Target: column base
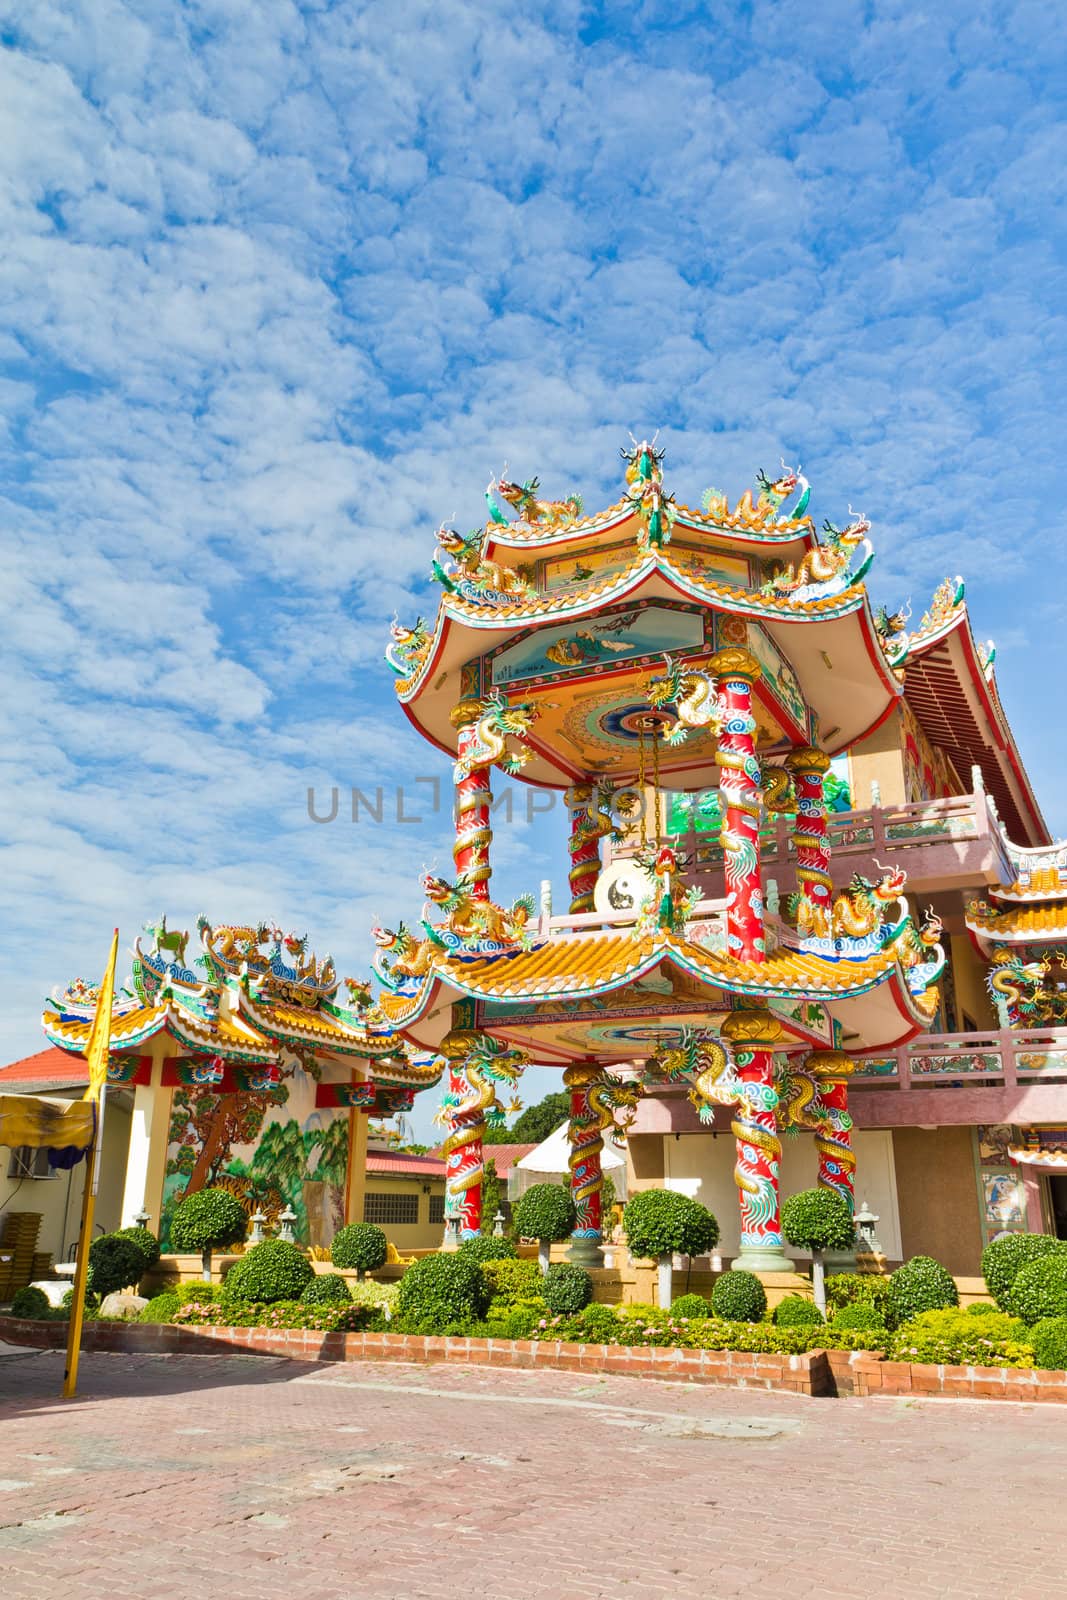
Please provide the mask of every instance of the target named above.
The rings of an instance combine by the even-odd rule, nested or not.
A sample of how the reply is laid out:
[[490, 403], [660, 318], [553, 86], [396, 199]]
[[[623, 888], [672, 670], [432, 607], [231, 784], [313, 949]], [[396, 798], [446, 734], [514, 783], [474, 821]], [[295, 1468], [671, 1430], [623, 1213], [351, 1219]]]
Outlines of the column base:
[[796, 1274], [797, 1264], [785, 1256], [781, 1250], [773, 1247], [767, 1247], [760, 1249], [742, 1249], [741, 1253], [731, 1261], [731, 1270], [742, 1270], [755, 1273], [779, 1273]]
[[599, 1236], [572, 1236], [571, 1242], [566, 1252], [566, 1260], [587, 1269], [599, 1268], [603, 1265], [602, 1242]]

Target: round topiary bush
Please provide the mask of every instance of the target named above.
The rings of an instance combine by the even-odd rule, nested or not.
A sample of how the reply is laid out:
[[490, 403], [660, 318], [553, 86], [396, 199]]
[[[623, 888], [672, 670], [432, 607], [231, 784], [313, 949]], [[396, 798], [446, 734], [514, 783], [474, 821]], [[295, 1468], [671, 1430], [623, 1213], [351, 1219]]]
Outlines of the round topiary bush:
[[637, 1257], [658, 1259], [676, 1253], [692, 1257], [712, 1249], [719, 1239], [719, 1226], [714, 1216], [700, 1203], [674, 1191], [650, 1189], [640, 1192], [627, 1202], [623, 1214], [623, 1230], [631, 1253]]
[[788, 1295], [774, 1308], [773, 1321], [777, 1326], [815, 1326], [823, 1324], [825, 1319], [816, 1305], [805, 1297], [800, 1295]]
[[731, 1270], [722, 1274], [717, 1280], [712, 1293], [711, 1302], [714, 1314], [721, 1319], [729, 1321], [758, 1322], [763, 1316], [767, 1307], [766, 1293], [760, 1280], [753, 1273], [742, 1270]]
[[264, 1241], [252, 1247], [230, 1267], [223, 1284], [223, 1296], [226, 1301], [246, 1303], [271, 1303], [283, 1300], [298, 1300], [315, 1275], [311, 1262], [293, 1243], [277, 1239]]
[[170, 1247], [177, 1252], [193, 1252], [208, 1256], [212, 1250], [243, 1241], [247, 1230], [247, 1219], [244, 1209], [238, 1200], [225, 1189], [207, 1188], [186, 1197], [177, 1206], [171, 1220], [170, 1231]]
[[781, 1206], [781, 1229], [786, 1240], [796, 1248], [812, 1252], [850, 1249], [854, 1242], [855, 1230], [851, 1211], [846, 1201], [833, 1190], [815, 1187], [789, 1196]]
[[593, 1282], [589, 1273], [577, 1264], [562, 1261], [550, 1266], [542, 1281], [542, 1296], [547, 1306], [555, 1315], [573, 1315], [583, 1310], [593, 1298]]
[[93, 1294], [102, 1297], [136, 1284], [146, 1269], [143, 1249], [139, 1243], [117, 1234], [106, 1234], [92, 1242], [89, 1252], [87, 1286]]
[[526, 1190], [513, 1207], [513, 1220], [517, 1233], [522, 1237], [548, 1242], [559, 1242], [569, 1237], [575, 1225], [575, 1209], [570, 1193], [559, 1184], [536, 1184]]
[[1053, 1371], [1067, 1369], [1067, 1315], [1041, 1319], [1030, 1331], [1030, 1340], [1034, 1353], [1035, 1367]]
[[686, 1293], [674, 1299], [670, 1309], [672, 1317], [695, 1318], [710, 1318], [712, 1314], [711, 1304], [707, 1299], [695, 1293]]
[[1018, 1233], [992, 1241], [983, 1250], [981, 1261], [982, 1273], [988, 1290], [1001, 1310], [1008, 1310], [1008, 1295], [1019, 1272], [1033, 1261], [1049, 1256], [1067, 1253], [1067, 1242], [1045, 1234]]
[[468, 1256], [457, 1253], [427, 1255], [408, 1268], [400, 1282], [397, 1298], [398, 1315], [407, 1331], [431, 1333], [483, 1319], [489, 1302], [489, 1289], [480, 1265]]
[[320, 1304], [351, 1303], [352, 1298], [346, 1280], [338, 1274], [316, 1274], [307, 1285], [300, 1298], [303, 1304]]
[[868, 1301], [856, 1300], [837, 1309], [832, 1318], [832, 1327], [864, 1331], [881, 1331], [886, 1329], [885, 1316], [879, 1307]]
[[360, 1279], [369, 1271], [377, 1270], [385, 1263], [388, 1253], [388, 1245], [386, 1235], [382, 1229], [372, 1224], [361, 1222], [347, 1225], [338, 1231], [331, 1244], [331, 1260], [333, 1265], [344, 1270], [356, 1270]]
[[28, 1285], [19, 1289], [12, 1300], [11, 1315], [15, 1317], [34, 1320], [47, 1318], [51, 1311], [51, 1304], [46, 1293], [34, 1285]]
[[888, 1325], [894, 1329], [922, 1312], [957, 1307], [959, 1298], [955, 1281], [945, 1268], [931, 1257], [916, 1254], [890, 1275], [885, 1307]]
[[1067, 1254], [1053, 1254], [1032, 1261], [1020, 1269], [1006, 1297], [1008, 1312], [1031, 1325], [1045, 1319], [1067, 1317]]
[[490, 1260], [512, 1259], [517, 1257], [517, 1248], [513, 1241], [507, 1238], [488, 1235], [481, 1235], [460, 1243], [460, 1253], [481, 1263]]
[[151, 1298], [146, 1306], [140, 1311], [138, 1321], [145, 1323], [159, 1324], [172, 1322], [181, 1302], [177, 1294], [170, 1290], [165, 1290]]
[[147, 1272], [159, 1262], [161, 1250], [158, 1239], [147, 1227], [131, 1226], [117, 1230], [115, 1236], [130, 1239], [141, 1249], [145, 1264], [143, 1271]]

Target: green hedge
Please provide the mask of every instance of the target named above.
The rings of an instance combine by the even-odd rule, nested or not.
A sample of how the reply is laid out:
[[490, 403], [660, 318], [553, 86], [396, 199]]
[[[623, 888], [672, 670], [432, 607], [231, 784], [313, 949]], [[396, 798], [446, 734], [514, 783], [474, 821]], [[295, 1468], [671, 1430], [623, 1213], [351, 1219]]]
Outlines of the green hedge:
[[640, 1192], [627, 1202], [623, 1212], [623, 1229], [629, 1249], [635, 1257], [656, 1259], [676, 1252], [690, 1257], [699, 1255], [714, 1247], [719, 1238], [719, 1227], [716, 1219], [704, 1206], [686, 1196], [672, 1191], [651, 1189]]
[[225, 1189], [207, 1188], [186, 1197], [176, 1207], [170, 1224], [170, 1244], [173, 1251], [199, 1253], [245, 1241], [248, 1223], [246, 1214], [240, 1202]]
[[760, 1280], [753, 1273], [737, 1269], [724, 1272], [717, 1280], [712, 1291], [711, 1302], [714, 1315], [721, 1320], [743, 1322], [758, 1322], [764, 1315], [767, 1308], [766, 1293]]
[[1037, 1368], [1062, 1370], [1067, 1368], [1067, 1317], [1061, 1316], [1041, 1320], [1028, 1331], [1034, 1354], [1034, 1363]]
[[884, 1308], [889, 1292], [889, 1277], [877, 1274], [838, 1273], [827, 1276], [825, 1286], [828, 1307], [835, 1309], [856, 1303], [873, 1304]]
[[373, 1330], [384, 1326], [384, 1320], [379, 1309], [352, 1303], [306, 1304], [299, 1300], [284, 1300], [268, 1303], [232, 1301], [207, 1305], [188, 1304], [178, 1307], [172, 1320], [179, 1325], [253, 1327], [331, 1331], [348, 1331]]
[[181, 1304], [177, 1293], [171, 1290], [165, 1290], [152, 1297], [139, 1313], [138, 1320], [143, 1323], [162, 1324], [173, 1322]]
[[293, 1243], [274, 1238], [255, 1245], [230, 1267], [223, 1284], [223, 1299], [227, 1302], [268, 1304], [279, 1301], [297, 1300], [315, 1276], [310, 1260]]
[[173, 1290], [181, 1304], [191, 1303], [206, 1304], [218, 1302], [225, 1297], [225, 1283], [216, 1283], [194, 1280], [178, 1284]]
[[577, 1314], [593, 1299], [593, 1281], [589, 1273], [579, 1265], [567, 1261], [550, 1265], [542, 1281], [542, 1297], [551, 1312], [566, 1315]]
[[832, 1325], [835, 1330], [849, 1329], [854, 1330], [869, 1330], [885, 1333], [886, 1323], [883, 1311], [876, 1305], [869, 1301], [857, 1300], [835, 1310], [832, 1319]]
[[303, 1291], [300, 1297], [302, 1303], [306, 1305], [337, 1304], [352, 1304], [352, 1297], [346, 1280], [338, 1274], [316, 1274]]
[[892, 1336], [888, 1353], [891, 1360], [938, 1364], [1033, 1367], [1034, 1358], [1024, 1325], [1018, 1320], [998, 1312], [985, 1317], [972, 1316], [957, 1309], [927, 1310], [903, 1323]]
[[522, 1259], [492, 1259], [482, 1263], [482, 1270], [491, 1295], [491, 1307], [505, 1309], [521, 1302], [540, 1298], [544, 1280], [536, 1262]]
[[672, 1301], [670, 1312], [673, 1317], [692, 1318], [709, 1318], [712, 1314], [711, 1304], [707, 1299], [695, 1293], [687, 1293], [676, 1298]]
[[1002, 1311], [1009, 1311], [1008, 1296], [1018, 1274], [1024, 1267], [1047, 1256], [1067, 1253], [1067, 1243], [1046, 1234], [1018, 1233], [990, 1242], [983, 1250], [981, 1261], [982, 1273], [988, 1290]]
[[491, 1260], [513, 1259], [517, 1257], [517, 1247], [511, 1239], [489, 1235], [480, 1235], [461, 1243], [459, 1253], [482, 1264]]
[[489, 1304], [489, 1287], [479, 1263], [459, 1252], [448, 1254], [434, 1254], [422, 1258], [409, 1267], [400, 1282], [397, 1300], [397, 1311], [404, 1331], [427, 1333], [445, 1332], [465, 1322], [482, 1320]]
[[923, 1255], [916, 1255], [891, 1274], [885, 1308], [889, 1327], [896, 1328], [925, 1311], [951, 1308], [958, 1306], [958, 1289], [950, 1273], [934, 1259]]
[[1044, 1319], [1067, 1317], [1067, 1254], [1049, 1254], [1041, 1258], [1032, 1260], [1020, 1269], [1005, 1297], [1009, 1313], [1019, 1317], [1028, 1324], [1034, 1324]]
[[800, 1295], [788, 1295], [774, 1308], [773, 1321], [776, 1326], [821, 1326], [825, 1320], [819, 1309], [812, 1300]]

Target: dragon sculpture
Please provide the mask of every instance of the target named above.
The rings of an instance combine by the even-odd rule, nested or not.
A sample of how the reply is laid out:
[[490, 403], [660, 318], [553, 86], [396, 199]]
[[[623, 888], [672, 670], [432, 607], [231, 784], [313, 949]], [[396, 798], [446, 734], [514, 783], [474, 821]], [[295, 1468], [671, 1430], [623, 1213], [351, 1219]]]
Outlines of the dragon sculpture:
[[679, 720], [662, 736], [666, 745], [675, 746], [682, 743], [693, 729], [706, 729], [717, 736], [722, 724], [723, 716], [714, 679], [702, 670], [677, 662], [669, 653], [665, 653], [666, 675], [654, 678], [647, 684], [647, 694], [650, 705], [657, 709], [673, 705]]
[[[751, 489], [745, 491], [731, 514], [726, 495], [714, 488], [706, 490], [701, 502], [707, 512], [718, 520], [754, 528], [766, 528], [778, 521], [798, 522], [804, 519], [810, 497], [810, 485], [797, 466], [796, 470], [787, 468], [783, 459], [781, 463], [781, 475], [772, 481], [761, 469], [757, 475], [759, 495], [754, 505]], [[795, 493], [798, 499], [787, 515], [779, 516], [780, 508]]]
[[665, 451], [655, 449], [655, 439], [638, 443], [631, 433], [631, 449], [621, 447], [620, 454], [627, 464], [625, 473], [626, 489], [625, 499], [631, 510], [640, 519], [639, 548], [645, 552], [663, 547], [669, 543], [675, 515], [674, 496], [664, 493], [662, 467]]
[[891, 613], [883, 605], [877, 609], [874, 616], [875, 629], [882, 645], [887, 661], [895, 669], [903, 666], [909, 653], [910, 643], [907, 627], [911, 614], [910, 605], [906, 605]]
[[396, 675], [404, 679], [413, 677], [423, 664], [432, 642], [432, 636], [422, 617], [418, 617], [413, 627], [404, 626], [395, 615], [390, 628], [390, 640], [385, 651], [385, 660]]
[[175, 929], [168, 930], [165, 912], [156, 922], [143, 924], [143, 931], [153, 937], [156, 955], [164, 956], [169, 955], [177, 965], [184, 967], [186, 960], [186, 950], [189, 932]]
[[489, 1036], [466, 1030], [452, 1030], [441, 1047], [450, 1060], [450, 1084], [435, 1115], [435, 1121], [449, 1130], [441, 1150], [447, 1165], [446, 1192], [446, 1216], [462, 1220], [474, 1191], [480, 1191], [483, 1175], [482, 1140], [484, 1128], [502, 1126], [507, 1110], [518, 1109], [518, 1102], [513, 1100], [507, 1109], [499, 1103], [498, 1088], [501, 1084], [514, 1088], [529, 1058], [523, 1053]]
[[923, 995], [940, 976], [945, 964], [945, 953], [940, 941], [943, 928], [942, 918], [929, 906], [923, 914], [917, 928], [909, 918], [896, 942], [896, 949], [906, 971], [909, 988], [913, 994]]
[[531, 752], [523, 745], [515, 754], [508, 752], [508, 739], [522, 741], [529, 732], [539, 713], [539, 708], [528, 702], [509, 704], [502, 695], [497, 694], [479, 703], [479, 711], [474, 724], [474, 736], [455, 765], [453, 775], [456, 785], [476, 772], [496, 766], [509, 775], [516, 775], [528, 762]]
[[902, 918], [907, 916], [906, 904], [902, 900], [907, 875], [901, 868], [885, 868], [876, 862], [882, 875], [878, 880], [871, 880], [858, 873], [854, 874], [847, 889], [834, 898], [829, 917], [805, 895], [791, 894], [786, 899], [786, 918], [794, 923], [804, 942], [831, 941], [862, 946], [863, 950], [848, 953], [871, 953], [882, 945], [882, 938], [892, 906], [899, 905]]
[[819, 1076], [805, 1067], [790, 1064], [776, 1071], [776, 1087], [778, 1094], [777, 1116], [779, 1125], [788, 1135], [804, 1129], [812, 1131], [822, 1170], [827, 1181], [820, 1177], [821, 1186], [831, 1188], [852, 1208], [852, 1182], [857, 1160], [851, 1146], [853, 1119], [845, 1107], [830, 1103], [823, 1095], [823, 1083]]
[[590, 1080], [588, 1067], [582, 1064], [564, 1071], [565, 1087], [581, 1093], [581, 1111], [571, 1116], [568, 1133], [571, 1149], [569, 1155], [570, 1190], [576, 1211], [575, 1234], [592, 1238], [600, 1233], [600, 1196], [603, 1183], [600, 1158], [607, 1130], [626, 1132], [633, 1120], [642, 1091], [638, 1083], [625, 1083], [606, 1073], [597, 1075]]
[[1019, 952], [999, 946], [993, 953], [992, 965], [987, 978], [987, 986], [997, 1012], [1001, 1026], [1020, 1027], [1041, 1023], [1044, 1019], [1046, 994], [1042, 985], [1049, 972], [1049, 962], [1044, 959], [1025, 962]]
[[775, 814], [790, 814], [796, 811], [797, 801], [789, 772], [784, 767], [766, 762], [761, 764], [760, 786], [764, 807], [767, 812]]
[[584, 508], [582, 497], [574, 492], [559, 500], [543, 500], [538, 497], [539, 479], [535, 477], [520, 483], [507, 480], [507, 462], [501, 477], [491, 484], [487, 495], [495, 489], [516, 512], [518, 522], [543, 528], [554, 527], [574, 521], [581, 516]]
[[435, 554], [432, 564], [432, 577], [448, 592], [455, 592], [469, 600], [494, 604], [505, 603], [519, 597], [528, 597], [532, 592], [528, 579], [516, 570], [485, 558], [483, 552], [486, 535], [484, 530], [476, 529], [465, 535], [446, 525], [437, 528], [436, 541], [441, 553], [451, 561], [451, 570], [447, 570]]
[[[808, 550], [798, 565], [791, 564], [773, 573], [762, 586], [762, 594], [799, 601], [819, 598], [838, 593], [860, 581], [869, 569], [874, 552], [867, 537], [871, 524], [864, 515], [854, 513], [850, 507], [850, 521], [843, 529], [826, 520], [823, 525], [825, 541]], [[853, 566], [854, 556], [861, 545], [867, 546], [859, 565]]]
[[424, 920], [424, 927], [434, 942], [457, 953], [482, 954], [509, 948], [528, 948], [531, 936], [529, 923], [537, 907], [532, 895], [520, 896], [508, 910], [475, 896], [473, 882], [462, 874], [452, 883], [426, 871], [420, 881], [428, 900], [442, 911], [446, 918], [445, 925], [436, 927]]
[[349, 1007], [356, 1012], [359, 1021], [364, 1024], [383, 1023], [385, 1018], [380, 1006], [377, 1002], [370, 981], [365, 979], [348, 977], [343, 980], [349, 999]]
[[[684, 1081], [690, 1084], [689, 1097], [704, 1124], [713, 1122], [715, 1104], [736, 1107], [730, 1127], [740, 1145], [761, 1149], [773, 1166], [781, 1156], [781, 1141], [757, 1121], [757, 1115], [777, 1111], [778, 1093], [768, 1084], [741, 1078], [728, 1051], [719, 1039], [684, 1026], [677, 1046], [661, 1049], [653, 1059], [651, 1075], [670, 1081]], [[748, 1211], [752, 1217], [772, 1217], [777, 1205], [773, 1184], [755, 1176], [738, 1161], [734, 1173], [735, 1184], [749, 1196]]]
[[433, 948], [430, 940], [416, 938], [401, 921], [395, 931], [377, 925], [371, 930], [376, 949], [372, 964], [373, 970], [383, 985], [394, 992], [407, 992], [417, 985], [430, 969]]
[[925, 633], [933, 631], [950, 618], [964, 602], [965, 594], [965, 583], [961, 575], [954, 578], [945, 578], [935, 590], [928, 608], [921, 618], [918, 632]]

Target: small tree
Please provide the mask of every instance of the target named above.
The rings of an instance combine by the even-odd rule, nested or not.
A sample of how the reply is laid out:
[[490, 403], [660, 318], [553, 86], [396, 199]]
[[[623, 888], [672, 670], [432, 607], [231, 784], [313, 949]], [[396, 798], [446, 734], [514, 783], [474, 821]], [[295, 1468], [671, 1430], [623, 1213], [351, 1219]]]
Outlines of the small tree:
[[340, 1229], [334, 1237], [331, 1246], [331, 1260], [333, 1265], [344, 1270], [357, 1270], [357, 1281], [363, 1281], [367, 1271], [377, 1270], [385, 1263], [388, 1253], [388, 1244], [386, 1235], [382, 1229], [372, 1224], [364, 1223], [352, 1223]]
[[244, 1241], [247, 1229], [247, 1219], [244, 1209], [238, 1200], [225, 1189], [208, 1188], [189, 1195], [178, 1204], [171, 1221], [170, 1242], [175, 1250], [201, 1253], [203, 1281], [211, 1281], [212, 1250]]
[[538, 1184], [529, 1188], [516, 1203], [513, 1209], [513, 1219], [518, 1236], [537, 1239], [539, 1247], [539, 1262], [543, 1275], [548, 1272], [551, 1243], [561, 1241], [569, 1236], [574, 1228], [576, 1217], [573, 1201], [568, 1190], [556, 1184]]
[[712, 1249], [719, 1239], [719, 1226], [714, 1216], [700, 1203], [674, 1191], [650, 1189], [637, 1194], [626, 1204], [623, 1214], [623, 1230], [631, 1253], [636, 1256], [656, 1259], [658, 1264], [658, 1294], [660, 1307], [668, 1308], [672, 1302], [672, 1255], [676, 1253], [691, 1257]]
[[88, 1289], [101, 1298], [139, 1282], [146, 1269], [144, 1251], [137, 1242], [117, 1234], [106, 1234], [93, 1241], [89, 1249]]
[[826, 1303], [823, 1254], [824, 1250], [846, 1250], [854, 1243], [855, 1229], [851, 1211], [845, 1199], [833, 1190], [822, 1188], [812, 1188], [788, 1197], [783, 1203], [781, 1211], [781, 1227], [786, 1240], [796, 1248], [810, 1251], [812, 1259], [812, 1276], [815, 1304], [825, 1317]]

